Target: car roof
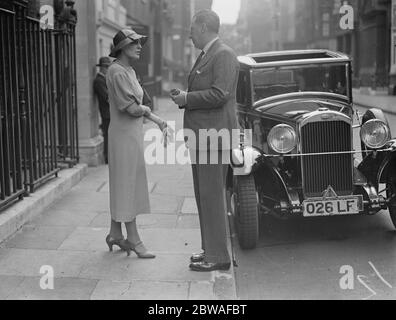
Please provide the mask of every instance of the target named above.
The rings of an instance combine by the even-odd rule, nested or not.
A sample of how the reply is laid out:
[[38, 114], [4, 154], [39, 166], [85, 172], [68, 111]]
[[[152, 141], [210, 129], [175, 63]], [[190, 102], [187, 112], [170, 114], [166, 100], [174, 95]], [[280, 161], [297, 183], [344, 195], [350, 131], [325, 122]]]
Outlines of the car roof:
[[351, 61], [347, 55], [343, 53], [327, 50], [316, 49], [314, 50], [295, 50], [275, 51], [250, 54], [238, 57], [240, 64], [244, 66], [254, 68], [278, 66], [293, 65], [300, 65], [314, 63], [347, 63]]

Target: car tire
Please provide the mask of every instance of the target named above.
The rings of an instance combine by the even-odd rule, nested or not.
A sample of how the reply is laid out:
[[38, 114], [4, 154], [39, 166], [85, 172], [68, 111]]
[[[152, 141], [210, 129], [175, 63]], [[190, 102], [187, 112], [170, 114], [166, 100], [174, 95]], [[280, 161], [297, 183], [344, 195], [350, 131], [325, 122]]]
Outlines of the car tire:
[[253, 175], [241, 176], [236, 177], [236, 184], [235, 189], [236, 193], [235, 217], [235, 223], [237, 231], [239, 243], [241, 248], [246, 250], [253, 249], [257, 246], [259, 235], [259, 225], [258, 202], [255, 181]]
[[396, 190], [394, 190], [394, 184], [388, 182], [386, 186], [387, 188], [387, 195], [388, 199], [392, 199], [391, 200], [389, 204], [389, 213], [393, 224], [396, 229]]

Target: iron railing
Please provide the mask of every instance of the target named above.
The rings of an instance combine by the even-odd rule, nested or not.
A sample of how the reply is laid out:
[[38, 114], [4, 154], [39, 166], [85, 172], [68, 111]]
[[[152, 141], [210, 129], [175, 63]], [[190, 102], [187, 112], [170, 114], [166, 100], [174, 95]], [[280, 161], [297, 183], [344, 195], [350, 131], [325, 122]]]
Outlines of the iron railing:
[[27, 1], [0, 0], [0, 162], [0, 210], [17, 200], [34, 191], [51, 177], [57, 176], [62, 162], [71, 166], [78, 162], [78, 148], [76, 82], [75, 19], [64, 19], [72, 11], [73, 1], [66, 1], [67, 5], [55, 17], [55, 29], [43, 29], [38, 18], [27, 16]]

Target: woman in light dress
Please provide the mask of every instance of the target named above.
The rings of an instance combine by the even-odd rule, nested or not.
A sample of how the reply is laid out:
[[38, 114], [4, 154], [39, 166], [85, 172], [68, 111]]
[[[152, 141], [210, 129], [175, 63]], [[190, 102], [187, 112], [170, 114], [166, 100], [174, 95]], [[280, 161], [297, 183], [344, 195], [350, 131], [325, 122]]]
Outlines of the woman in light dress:
[[[130, 63], [140, 58], [141, 50], [148, 38], [138, 34], [131, 29], [125, 29], [118, 32], [113, 40], [113, 47], [110, 56], [116, 58], [108, 69], [106, 80], [108, 89], [110, 110], [109, 145], [108, 149], [110, 194], [110, 205], [111, 223], [110, 232], [106, 239], [111, 252], [114, 245], [118, 245], [121, 249], [126, 250], [129, 257], [131, 251], [135, 252], [139, 258], [150, 259], [156, 256], [147, 250], [140, 238], [137, 228], [136, 219], [137, 215], [150, 212], [148, 185], [144, 158], [143, 135], [143, 119], [147, 118], [157, 123], [162, 131], [166, 130], [166, 122], [151, 113], [151, 109], [142, 104], [143, 96], [143, 90]], [[123, 239], [121, 224], [125, 223], [127, 234], [127, 239]]]

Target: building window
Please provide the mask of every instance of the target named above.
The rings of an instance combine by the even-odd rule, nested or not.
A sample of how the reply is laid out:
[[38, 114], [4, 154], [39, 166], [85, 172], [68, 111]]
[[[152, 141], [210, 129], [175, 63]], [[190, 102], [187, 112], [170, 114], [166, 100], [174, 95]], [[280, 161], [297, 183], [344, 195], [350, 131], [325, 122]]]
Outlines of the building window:
[[324, 13], [322, 16], [322, 34], [325, 38], [326, 37], [330, 36], [330, 17], [329, 13]]
[[104, 56], [103, 40], [104, 39], [99, 39], [99, 47], [100, 57]]

